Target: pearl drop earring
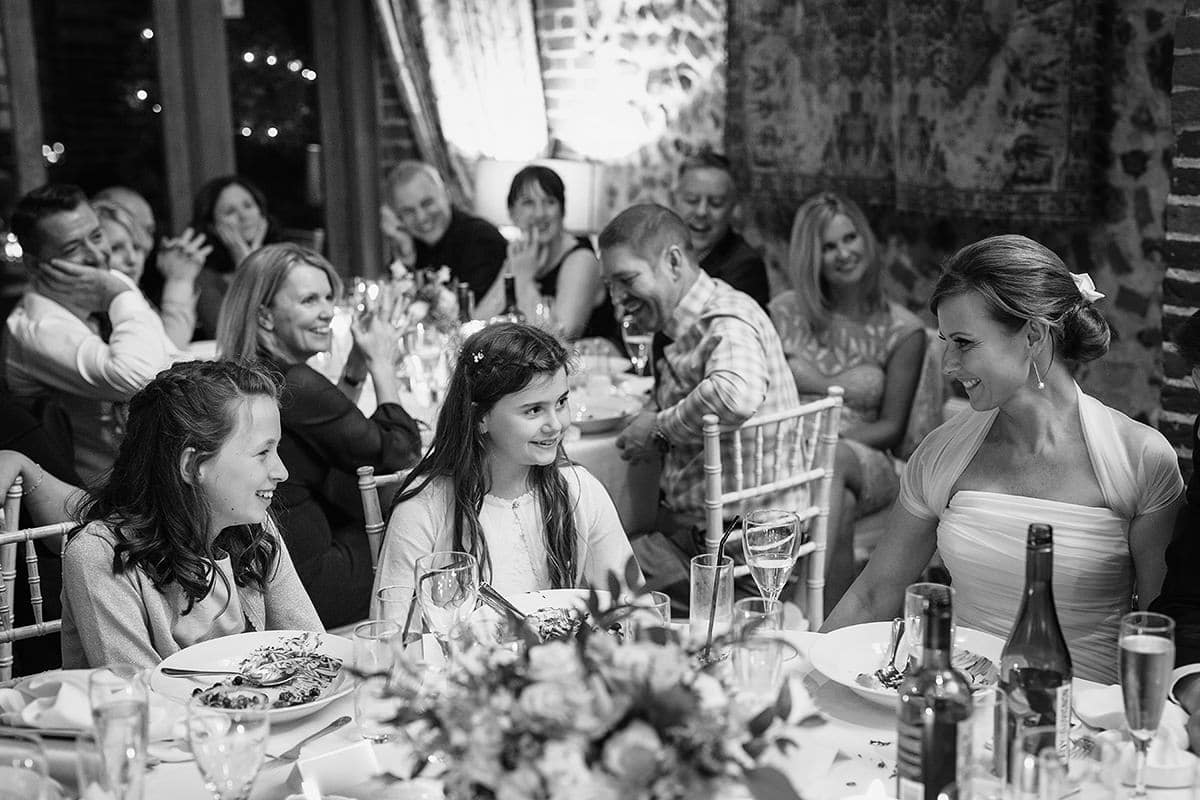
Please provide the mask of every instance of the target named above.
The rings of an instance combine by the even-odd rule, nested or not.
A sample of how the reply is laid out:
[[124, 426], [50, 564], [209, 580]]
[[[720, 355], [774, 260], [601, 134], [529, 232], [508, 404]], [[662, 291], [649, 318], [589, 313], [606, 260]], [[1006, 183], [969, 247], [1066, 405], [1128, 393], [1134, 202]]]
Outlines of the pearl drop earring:
[[1031, 362], [1037, 381], [1036, 386], [1039, 390], [1044, 389], [1045, 385], [1036, 363], [1036, 359], [1032, 359]]

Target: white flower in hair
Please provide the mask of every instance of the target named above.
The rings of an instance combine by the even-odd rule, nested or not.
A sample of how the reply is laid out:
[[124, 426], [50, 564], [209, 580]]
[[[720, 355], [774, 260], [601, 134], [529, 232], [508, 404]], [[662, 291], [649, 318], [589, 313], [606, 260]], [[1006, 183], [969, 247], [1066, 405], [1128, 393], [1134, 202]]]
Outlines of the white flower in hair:
[[1106, 296], [1097, 290], [1090, 274], [1086, 273], [1070, 273], [1071, 277], [1084, 301], [1088, 306], [1099, 300]]

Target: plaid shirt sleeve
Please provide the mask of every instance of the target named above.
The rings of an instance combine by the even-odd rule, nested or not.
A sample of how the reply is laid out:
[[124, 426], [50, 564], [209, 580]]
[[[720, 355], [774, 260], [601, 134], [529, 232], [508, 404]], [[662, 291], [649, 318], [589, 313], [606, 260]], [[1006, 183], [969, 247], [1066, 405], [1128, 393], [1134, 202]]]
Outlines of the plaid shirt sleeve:
[[704, 377], [682, 400], [658, 413], [657, 423], [664, 436], [673, 443], [698, 442], [702, 440], [702, 417], [711, 412], [719, 417], [722, 430], [736, 429], [756, 413], [766, 397], [769, 379], [765, 348], [755, 329], [744, 321], [734, 316], [717, 316], [710, 319], [695, 349], [705, 364]]

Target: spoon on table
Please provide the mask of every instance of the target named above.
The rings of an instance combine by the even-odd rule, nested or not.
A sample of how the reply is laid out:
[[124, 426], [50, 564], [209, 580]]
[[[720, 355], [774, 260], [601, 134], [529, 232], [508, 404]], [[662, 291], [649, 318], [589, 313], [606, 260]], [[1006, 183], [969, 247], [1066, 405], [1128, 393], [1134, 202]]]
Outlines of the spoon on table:
[[160, 671], [165, 677], [233, 676], [239, 676], [249, 684], [258, 687], [267, 688], [281, 685], [290, 681], [295, 677], [297, 672], [295, 668], [276, 665], [264, 665], [243, 671], [239, 670], [221, 670], [189, 669], [169, 667], [163, 667]]

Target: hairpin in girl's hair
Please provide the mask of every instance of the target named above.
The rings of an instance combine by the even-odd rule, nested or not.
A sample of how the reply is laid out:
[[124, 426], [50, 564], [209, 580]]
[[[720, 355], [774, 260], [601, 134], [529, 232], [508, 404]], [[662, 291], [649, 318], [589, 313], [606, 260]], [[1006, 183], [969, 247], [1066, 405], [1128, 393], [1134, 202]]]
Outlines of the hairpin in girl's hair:
[[484, 354], [480, 351], [476, 351], [469, 356], [475, 364], [479, 364], [484, 358]]

